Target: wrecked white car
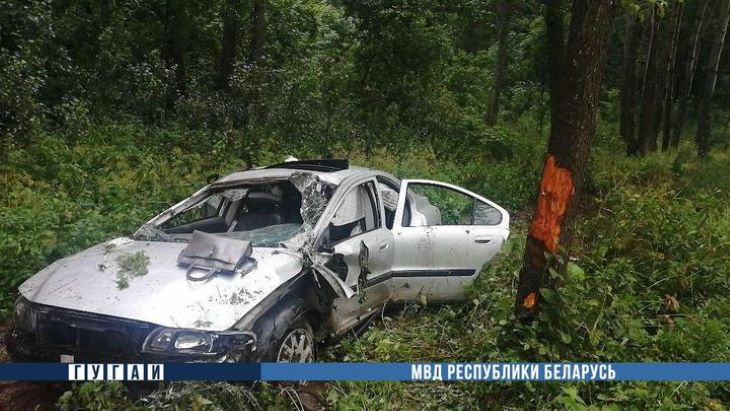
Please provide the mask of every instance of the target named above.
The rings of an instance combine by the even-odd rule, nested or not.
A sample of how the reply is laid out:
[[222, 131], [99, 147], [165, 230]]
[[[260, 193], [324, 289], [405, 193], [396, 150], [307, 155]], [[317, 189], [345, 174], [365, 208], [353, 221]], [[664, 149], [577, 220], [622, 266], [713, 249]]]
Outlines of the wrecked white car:
[[13, 326], [6, 338], [8, 352], [17, 361], [287, 361], [306, 362], [315, 360], [317, 342], [341, 334], [358, 326], [389, 302], [420, 301], [439, 302], [463, 299], [464, 289], [499, 250], [509, 234], [509, 215], [503, 208], [481, 196], [450, 184], [425, 180], [401, 180], [381, 171], [349, 166], [346, 160], [293, 161], [264, 168], [242, 171], [220, 178], [146, 223], [131, 238], [117, 238], [55, 262], [20, 285]]

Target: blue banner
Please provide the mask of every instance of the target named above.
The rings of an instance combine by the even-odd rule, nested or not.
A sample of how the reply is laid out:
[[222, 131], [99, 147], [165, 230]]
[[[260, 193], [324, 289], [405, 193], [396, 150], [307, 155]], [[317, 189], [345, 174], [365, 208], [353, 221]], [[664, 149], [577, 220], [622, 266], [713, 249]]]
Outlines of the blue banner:
[[203, 363], [129, 364], [0, 363], [0, 381], [79, 381], [102, 380], [141, 381], [303, 381], [536, 381], [730, 381], [730, 363], [312, 363], [308, 364], [290, 363], [227, 363], [221, 364]]

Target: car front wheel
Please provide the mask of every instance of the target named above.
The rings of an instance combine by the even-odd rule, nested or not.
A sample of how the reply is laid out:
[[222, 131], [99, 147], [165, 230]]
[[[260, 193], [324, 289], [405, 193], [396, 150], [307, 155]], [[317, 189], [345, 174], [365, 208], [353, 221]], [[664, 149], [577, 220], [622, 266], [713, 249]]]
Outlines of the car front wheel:
[[289, 329], [279, 341], [274, 352], [276, 353], [275, 362], [289, 362], [310, 363], [315, 361], [316, 357], [316, 348], [313, 330], [310, 324], [304, 319], [300, 319]]

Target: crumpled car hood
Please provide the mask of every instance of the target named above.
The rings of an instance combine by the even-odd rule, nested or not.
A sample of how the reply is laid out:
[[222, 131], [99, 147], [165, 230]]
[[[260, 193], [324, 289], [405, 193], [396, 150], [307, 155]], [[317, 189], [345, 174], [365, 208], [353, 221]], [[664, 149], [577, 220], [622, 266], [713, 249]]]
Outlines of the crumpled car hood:
[[[246, 275], [236, 274], [228, 275], [218, 274], [204, 282], [191, 282], [186, 279], [185, 269], [177, 266], [177, 256], [187, 244], [172, 242], [137, 241], [127, 238], [118, 238], [57, 261], [24, 282], [19, 288], [21, 294], [30, 301], [41, 304], [147, 322], [169, 327], [222, 331], [230, 328], [272, 291], [301, 271], [302, 265], [298, 258], [273, 248], [254, 248], [252, 256], [257, 262], [257, 267]], [[140, 251], [149, 257], [148, 271], [147, 275], [129, 278], [128, 288], [120, 288], [117, 283], [117, 275], [120, 270], [117, 258], [121, 255]]]

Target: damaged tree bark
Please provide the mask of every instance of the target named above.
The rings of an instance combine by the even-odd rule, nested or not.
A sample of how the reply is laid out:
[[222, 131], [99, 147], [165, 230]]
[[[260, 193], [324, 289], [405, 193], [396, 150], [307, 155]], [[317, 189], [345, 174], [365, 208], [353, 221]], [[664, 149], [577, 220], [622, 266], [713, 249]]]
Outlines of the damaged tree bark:
[[549, 272], [548, 254], [557, 254], [561, 236], [565, 235], [565, 218], [569, 211], [577, 185], [581, 182], [588, 158], [591, 138], [595, 128], [597, 106], [606, 53], [606, 45], [618, 2], [614, 0], [600, 1], [574, 0], [572, 4], [571, 19], [567, 45], [563, 41], [562, 25], [550, 23], [563, 14], [561, 0], [548, 0], [546, 11], [550, 55], [563, 57], [558, 60], [551, 60], [551, 129], [538, 197], [537, 210], [529, 229], [523, 265], [520, 273], [514, 312], [519, 319], [531, 319], [538, 312], [541, 300], [540, 288], [555, 286]]

